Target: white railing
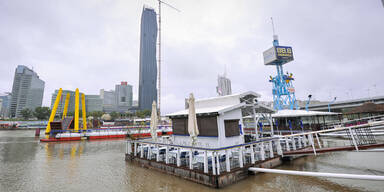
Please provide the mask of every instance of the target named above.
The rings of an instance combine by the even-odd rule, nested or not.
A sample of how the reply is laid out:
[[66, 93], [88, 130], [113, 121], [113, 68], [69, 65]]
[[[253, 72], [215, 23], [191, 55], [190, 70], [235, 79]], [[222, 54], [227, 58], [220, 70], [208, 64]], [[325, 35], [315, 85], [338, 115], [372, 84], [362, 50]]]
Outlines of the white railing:
[[316, 155], [318, 150], [325, 146], [321, 143], [319, 134], [324, 133], [344, 131], [348, 132], [356, 151], [359, 150], [361, 136], [359, 130], [384, 123], [384, 121], [360, 125], [317, 131], [307, 132], [289, 135], [285, 135], [271, 138], [265, 138], [248, 143], [220, 148], [206, 148], [190, 146], [185, 146], [166, 143], [154, 142], [150, 140], [127, 140], [126, 147], [126, 154], [134, 158], [140, 158], [177, 166], [178, 167], [185, 167], [191, 170], [201, 171], [205, 173], [210, 173], [214, 175], [219, 175], [224, 171], [229, 172], [236, 168], [242, 168], [249, 165], [254, 165], [278, 156], [283, 156], [291, 151], [295, 151], [312, 149], [313, 154]]

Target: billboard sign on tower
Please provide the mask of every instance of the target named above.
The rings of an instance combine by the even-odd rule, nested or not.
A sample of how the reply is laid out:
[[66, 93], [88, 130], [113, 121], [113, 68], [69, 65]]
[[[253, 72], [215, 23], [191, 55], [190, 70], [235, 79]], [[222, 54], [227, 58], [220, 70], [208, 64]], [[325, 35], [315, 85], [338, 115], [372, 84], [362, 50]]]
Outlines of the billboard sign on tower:
[[292, 47], [286, 46], [275, 46], [263, 52], [264, 62], [265, 65], [269, 65], [284, 64], [294, 60], [293, 55]]

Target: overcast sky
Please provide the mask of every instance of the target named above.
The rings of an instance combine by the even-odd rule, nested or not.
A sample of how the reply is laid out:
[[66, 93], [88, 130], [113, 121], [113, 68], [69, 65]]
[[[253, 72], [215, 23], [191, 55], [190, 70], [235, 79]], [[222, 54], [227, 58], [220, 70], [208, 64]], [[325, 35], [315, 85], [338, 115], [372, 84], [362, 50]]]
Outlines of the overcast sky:
[[[319, 100], [329, 100], [336, 96], [340, 100], [380, 95], [384, 95], [384, 9], [381, 0], [257, 0], [166, 0], [171, 4], [181, 10], [181, 13], [167, 7], [162, 8], [163, 61], [162, 70], [162, 114], [184, 108], [184, 98], [193, 92], [196, 98], [200, 98], [216, 96], [217, 75], [227, 71], [227, 76], [231, 79], [233, 92], [239, 92], [251, 90], [262, 94], [263, 100], [271, 100], [272, 96], [271, 90], [272, 86], [268, 81], [269, 75], [276, 75], [275, 67], [263, 65], [262, 52], [272, 46], [272, 31], [270, 17], [274, 18], [276, 29], [281, 45], [292, 46], [295, 58], [293, 62], [284, 65], [284, 70], [294, 74], [297, 99], [305, 99], [309, 93]], [[99, 94], [100, 89], [114, 89], [114, 85], [126, 80], [134, 89], [134, 98], [137, 100], [139, 71], [139, 43], [141, 10], [144, 4], [157, 8], [156, 0], [0, 0], [0, 93], [11, 91], [14, 73], [16, 65], [25, 65], [33, 68], [45, 83], [45, 89], [43, 105], [49, 106], [51, 102], [51, 95], [55, 89], [78, 89], [87, 94]]]

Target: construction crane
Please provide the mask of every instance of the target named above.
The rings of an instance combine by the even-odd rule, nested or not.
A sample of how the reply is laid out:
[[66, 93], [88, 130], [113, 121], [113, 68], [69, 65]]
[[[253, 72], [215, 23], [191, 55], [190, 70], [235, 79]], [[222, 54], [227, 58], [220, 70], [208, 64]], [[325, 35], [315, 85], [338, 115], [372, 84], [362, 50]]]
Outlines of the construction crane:
[[158, 69], [158, 107], [159, 115], [161, 116], [161, 78], [161, 6], [162, 4], [166, 5], [171, 8], [179, 12], [181, 12], [180, 10], [169, 4], [163, 1], [159, 0], [157, 0], [158, 2], [158, 26], [159, 24], [158, 31]]

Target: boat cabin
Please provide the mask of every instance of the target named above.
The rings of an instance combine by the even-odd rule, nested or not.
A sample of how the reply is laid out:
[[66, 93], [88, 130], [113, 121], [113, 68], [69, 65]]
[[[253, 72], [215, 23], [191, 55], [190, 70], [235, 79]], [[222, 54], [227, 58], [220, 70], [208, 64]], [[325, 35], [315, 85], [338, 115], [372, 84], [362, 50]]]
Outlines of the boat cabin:
[[[197, 136], [196, 147], [205, 147], [209, 148], [230, 146], [244, 143], [244, 135], [243, 116], [254, 112], [253, 109], [260, 95], [254, 92], [251, 91], [243, 93], [198, 100], [195, 101], [195, 106], [199, 135]], [[191, 139], [188, 130], [188, 106], [186, 106], [187, 109], [166, 115], [172, 120], [173, 134], [172, 138], [173, 144], [182, 145], [191, 145]]]

